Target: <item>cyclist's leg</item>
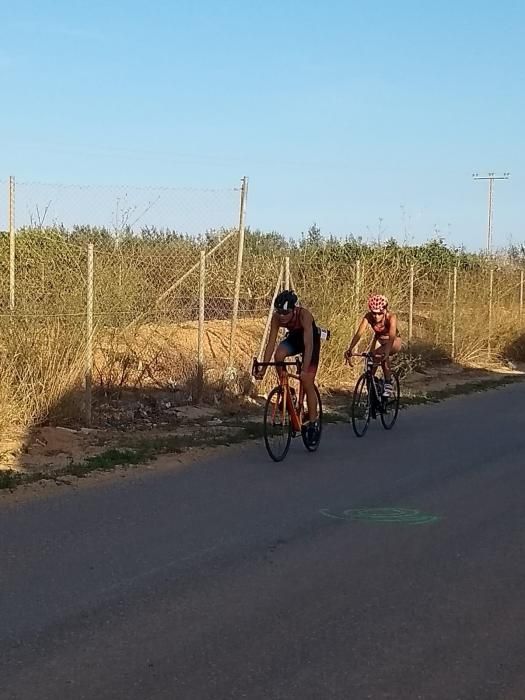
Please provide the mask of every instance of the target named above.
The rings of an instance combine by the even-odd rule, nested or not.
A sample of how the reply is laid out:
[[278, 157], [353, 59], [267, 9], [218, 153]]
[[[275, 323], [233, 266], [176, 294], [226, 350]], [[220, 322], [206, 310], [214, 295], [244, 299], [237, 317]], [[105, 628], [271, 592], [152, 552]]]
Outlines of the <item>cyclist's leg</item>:
[[[302, 341], [302, 334], [292, 333], [291, 331], [277, 347], [274, 354], [275, 362], [284, 362], [287, 357], [298, 355], [302, 352], [299, 340]], [[286, 368], [282, 367], [276, 367], [279, 378], [280, 380], [286, 372]], [[294, 389], [293, 386], [290, 390], [293, 396], [294, 392]]]
[[[288, 356], [299, 354], [298, 353], [294, 345], [293, 338], [287, 337], [277, 346], [274, 355], [275, 362], [284, 362]], [[279, 376], [280, 377], [285, 370], [285, 368], [277, 367], [277, 371]]]
[[375, 357], [377, 362], [381, 364], [383, 370], [384, 380], [384, 386], [382, 392], [383, 398], [390, 398], [393, 394], [394, 390], [392, 382], [392, 374], [390, 362], [390, 357], [396, 354], [401, 348], [401, 340], [398, 336], [394, 341], [390, 350], [388, 358], [385, 358], [385, 348], [386, 342], [382, 343], [379, 348], [375, 351]]
[[385, 351], [383, 343], [376, 351], [376, 356], [380, 361], [383, 371], [385, 379], [385, 382], [391, 384], [392, 378], [392, 373], [391, 369], [390, 358], [399, 352], [402, 346], [402, 342], [400, 337], [396, 337], [392, 345], [389, 355], [388, 359], [384, 359]]
[[[275, 349], [274, 358], [276, 362], [285, 362], [286, 358], [293, 354], [293, 349], [287, 339], [284, 339]], [[277, 367], [277, 372], [280, 376], [284, 369], [283, 367]]]
[[314, 384], [317, 368], [318, 367], [312, 368], [312, 364], [306, 374], [306, 376], [302, 381], [306, 396], [308, 411], [308, 420], [311, 422], [316, 422], [318, 415], [317, 399], [315, 391]]
[[312, 357], [308, 368], [306, 368], [306, 376], [303, 380], [303, 384], [305, 391], [307, 400], [308, 412], [308, 418], [311, 423], [315, 423], [318, 419], [318, 413], [317, 398], [315, 390], [315, 379], [319, 363], [320, 347], [320, 337], [314, 333]]
[[[308, 409], [308, 422], [316, 423], [318, 414], [317, 399], [314, 386], [314, 382], [319, 361], [320, 341], [320, 337], [314, 333], [312, 357], [309, 368], [306, 371], [306, 377], [302, 382], [306, 397]], [[304, 343], [303, 330], [290, 332], [286, 338], [280, 343], [275, 352], [275, 360], [279, 362], [283, 361], [286, 357], [300, 354], [304, 356]]]
[[[288, 356], [296, 354], [292, 343], [290, 343], [287, 336], [276, 348], [274, 354], [274, 362], [284, 362]], [[276, 370], [280, 380], [286, 371], [286, 368], [280, 367], [276, 367]], [[283, 404], [283, 399], [281, 398], [279, 405], [279, 410], [282, 410]]]
[[380, 353], [381, 349], [381, 345], [380, 341], [376, 338], [374, 338], [368, 351], [370, 353], [373, 355], [372, 375], [375, 376], [377, 370], [381, 363], [381, 357]]

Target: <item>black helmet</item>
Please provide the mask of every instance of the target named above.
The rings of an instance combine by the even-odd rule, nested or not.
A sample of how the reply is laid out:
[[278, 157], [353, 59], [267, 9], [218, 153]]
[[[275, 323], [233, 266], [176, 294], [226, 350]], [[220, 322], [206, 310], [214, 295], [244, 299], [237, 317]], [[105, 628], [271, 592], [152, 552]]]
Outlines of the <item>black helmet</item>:
[[288, 311], [293, 310], [298, 300], [297, 295], [291, 290], [283, 290], [276, 298], [274, 304], [275, 309], [280, 310]]

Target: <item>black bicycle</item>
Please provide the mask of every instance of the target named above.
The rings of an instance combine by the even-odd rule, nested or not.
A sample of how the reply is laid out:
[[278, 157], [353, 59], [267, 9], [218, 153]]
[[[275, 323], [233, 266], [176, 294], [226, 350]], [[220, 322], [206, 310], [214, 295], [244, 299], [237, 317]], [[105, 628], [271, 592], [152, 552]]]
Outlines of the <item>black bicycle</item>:
[[396, 372], [392, 372], [392, 381], [393, 391], [392, 396], [383, 397], [384, 379], [376, 376], [377, 365], [374, 361], [372, 353], [355, 353], [351, 356], [363, 358], [365, 367], [364, 371], [358, 379], [354, 390], [351, 415], [353, 429], [357, 437], [363, 437], [367, 430], [371, 418], [376, 419], [378, 414], [384, 428], [390, 431], [396, 422], [399, 410], [400, 396], [399, 378]]

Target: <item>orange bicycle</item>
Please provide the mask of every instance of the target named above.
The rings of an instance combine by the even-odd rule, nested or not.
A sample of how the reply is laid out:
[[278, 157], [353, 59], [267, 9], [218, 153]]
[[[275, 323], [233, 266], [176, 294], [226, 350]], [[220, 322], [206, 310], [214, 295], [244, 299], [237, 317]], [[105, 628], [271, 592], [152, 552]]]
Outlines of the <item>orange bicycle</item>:
[[[305, 391], [300, 378], [302, 364], [300, 360], [285, 362], [274, 362], [262, 363], [253, 358], [252, 374], [256, 375], [260, 369], [270, 366], [286, 369], [282, 372], [278, 373], [278, 383], [269, 393], [266, 401], [264, 415], [264, 440], [266, 448], [271, 458], [277, 462], [281, 461], [286, 457], [293, 437], [301, 435], [305, 448], [312, 453], [319, 448], [322, 429], [322, 403], [318, 388], [314, 384], [318, 408], [318, 429], [314, 440], [309, 440], [307, 433], [303, 426], [304, 416], [308, 414]], [[290, 385], [290, 380], [297, 381], [299, 385], [299, 392], [295, 387]], [[295, 367], [296, 373], [290, 373], [286, 367]]]

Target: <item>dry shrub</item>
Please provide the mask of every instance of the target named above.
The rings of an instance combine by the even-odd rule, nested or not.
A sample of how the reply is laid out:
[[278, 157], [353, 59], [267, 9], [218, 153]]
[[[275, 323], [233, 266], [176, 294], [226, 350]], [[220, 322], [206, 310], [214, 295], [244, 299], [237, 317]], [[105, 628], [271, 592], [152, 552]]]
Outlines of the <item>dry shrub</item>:
[[504, 356], [509, 359], [515, 361], [521, 362], [525, 362], [525, 331], [511, 339], [506, 345], [504, 351]]
[[0, 417], [0, 433], [5, 435], [12, 431], [23, 430], [29, 426], [39, 423], [53, 415], [63, 415], [76, 416], [79, 408], [79, 395], [85, 360], [85, 344], [81, 325], [55, 318], [51, 319], [7, 319], [2, 325], [2, 338], [0, 344], [0, 399], [2, 406]]

